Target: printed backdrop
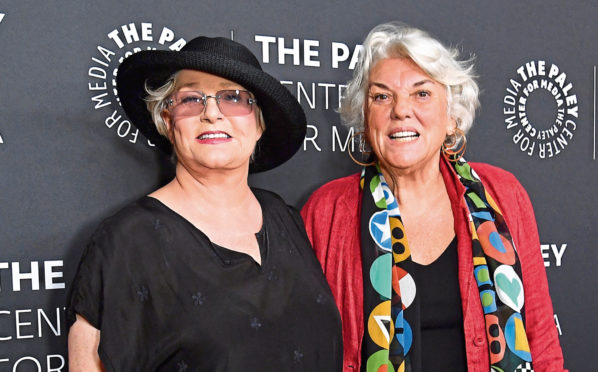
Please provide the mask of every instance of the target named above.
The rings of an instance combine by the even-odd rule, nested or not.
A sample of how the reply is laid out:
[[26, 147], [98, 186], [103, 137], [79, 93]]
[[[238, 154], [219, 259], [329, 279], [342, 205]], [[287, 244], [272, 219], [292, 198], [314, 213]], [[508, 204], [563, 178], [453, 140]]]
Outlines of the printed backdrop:
[[326, 2], [318, 1], [179, 1], [175, 2], [106, 0], [97, 2], [35, 1], [4, 2], [0, 4], [0, 329], [0, 371], [67, 371], [64, 307], [67, 290], [88, 237], [99, 222], [129, 202], [159, 187], [172, 177], [172, 166], [137, 131], [124, 115], [115, 96], [115, 76], [118, 63], [132, 53], [150, 48], [177, 50], [197, 35], [232, 37], [250, 48], [262, 62], [264, 69], [282, 81], [297, 98], [307, 113], [309, 126], [303, 147], [292, 160], [275, 170], [251, 176], [251, 184], [279, 192], [290, 204], [300, 207], [322, 182], [358, 171], [345, 152], [353, 145], [348, 139], [352, 132], [341, 126], [336, 110], [361, 48], [359, 44], [374, 25], [396, 19], [427, 30], [447, 44], [458, 46], [466, 58], [474, 53], [482, 94], [482, 106], [469, 137], [467, 160], [488, 162], [513, 172], [529, 192], [535, 208], [557, 323], [567, 367], [574, 371], [590, 371], [596, 346], [598, 300], [594, 298], [598, 257], [595, 249], [598, 191], [598, 164], [596, 160], [595, 107], [598, 22], [598, 2], [587, 0], [474, 1], [398, 0]]

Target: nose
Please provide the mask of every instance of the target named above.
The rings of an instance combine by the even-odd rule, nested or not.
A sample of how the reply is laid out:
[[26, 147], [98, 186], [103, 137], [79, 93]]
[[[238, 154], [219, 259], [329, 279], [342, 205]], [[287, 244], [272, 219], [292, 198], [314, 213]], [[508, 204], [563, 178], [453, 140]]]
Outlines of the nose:
[[394, 98], [393, 105], [391, 111], [391, 115], [393, 119], [403, 120], [411, 116], [411, 103], [408, 96], [402, 95], [396, 95]]
[[220, 110], [217, 103], [217, 98], [212, 96], [206, 96], [204, 110], [202, 114], [201, 119], [210, 123], [214, 123], [223, 117], [223, 115]]

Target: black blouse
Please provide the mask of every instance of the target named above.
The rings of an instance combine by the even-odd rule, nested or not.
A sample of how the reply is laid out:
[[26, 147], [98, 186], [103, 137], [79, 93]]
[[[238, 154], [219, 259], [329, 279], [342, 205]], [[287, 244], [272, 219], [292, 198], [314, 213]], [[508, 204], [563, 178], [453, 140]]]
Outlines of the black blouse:
[[299, 215], [296, 210], [288, 206], [275, 194], [263, 190], [253, 189], [263, 211], [263, 227], [257, 236], [262, 260], [261, 267], [248, 255], [212, 244], [207, 236], [182, 217], [154, 198], [146, 197], [128, 206], [101, 224], [94, 234], [84, 254], [72, 286], [67, 315], [71, 326], [77, 312], [101, 331], [99, 354], [106, 371], [340, 371], [342, 366], [342, 341], [340, 317], [330, 290], [312, 250]]
[[438, 259], [428, 265], [422, 265], [415, 263], [413, 275], [417, 283], [421, 324], [421, 341], [422, 359], [421, 372], [444, 371], [467, 371], [465, 348], [464, 330], [461, 299], [458, 278], [458, 262], [457, 239], [456, 236]]

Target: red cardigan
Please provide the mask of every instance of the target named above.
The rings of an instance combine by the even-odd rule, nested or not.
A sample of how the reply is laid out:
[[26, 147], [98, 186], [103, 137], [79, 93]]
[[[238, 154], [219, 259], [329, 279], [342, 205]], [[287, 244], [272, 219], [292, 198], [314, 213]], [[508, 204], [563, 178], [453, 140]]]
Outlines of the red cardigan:
[[[361, 362], [361, 346], [364, 330], [363, 297], [363, 281], [360, 242], [361, 193], [359, 187], [359, 175], [355, 174], [329, 182], [314, 192], [301, 211], [309, 237], [331, 288], [342, 317], [344, 352], [344, 371], [358, 372]], [[513, 175], [501, 169], [483, 163], [470, 163], [483, 182], [486, 189], [501, 208], [517, 249], [521, 265], [525, 299], [526, 329], [535, 372], [563, 371], [563, 357], [558, 338], [543, 260], [541, 254], [535, 217], [528, 195]], [[479, 293], [473, 274], [471, 235], [467, 221], [468, 210], [463, 197], [465, 189], [452, 169], [442, 159], [440, 167], [451, 203], [454, 220], [455, 231], [458, 241], [459, 279], [464, 325], [468, 372], [488, 372], [490, 368], [484, 318]]]

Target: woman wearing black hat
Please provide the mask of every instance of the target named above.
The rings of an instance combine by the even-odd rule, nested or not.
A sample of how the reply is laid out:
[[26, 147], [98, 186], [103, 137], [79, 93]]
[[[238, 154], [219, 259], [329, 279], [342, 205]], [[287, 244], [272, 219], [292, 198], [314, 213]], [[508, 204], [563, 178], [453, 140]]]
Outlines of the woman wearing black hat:
[[333, 298], [311, 249], [299, 214], [273, 193], [250, 188], [247, 183], [248, 172], [268, 170], [288, 160], [298, 149], [305, 134], [305, 116], [296, 100], [277, 80], [262, 71], [258, 61], [248, 49], [228, 39], [199, 37], [190, 41], [180, 52], [162, 51], [144, 51], [127, 58], [118, 69], [117, 87], [123, 108], [141, 132], [161, 149], [177, 155], [176, 175], [172, 182], [130, 205], [103, 222], [94, 234], [84, 254], [72, 286], [69, 304], [69, 356], [71, 370], [144, 371], [164, 370], [193, 371], [295, 371], [335, 371], [341, 369], [342, 351], [340, 320]]

